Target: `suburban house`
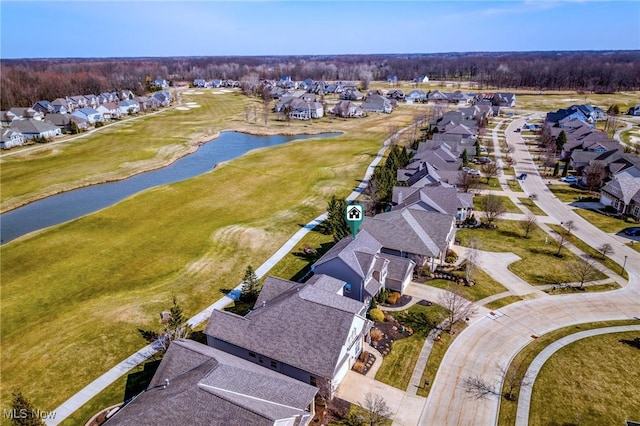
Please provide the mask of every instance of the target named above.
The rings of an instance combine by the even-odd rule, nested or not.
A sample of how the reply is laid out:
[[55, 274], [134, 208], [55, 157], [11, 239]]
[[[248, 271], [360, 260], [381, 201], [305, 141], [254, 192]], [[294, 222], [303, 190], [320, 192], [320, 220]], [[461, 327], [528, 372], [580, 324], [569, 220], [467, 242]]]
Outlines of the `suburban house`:
[[54, 107], [49, 101], [45, 100], [42, 100], [37, 102], [31, 107], [36, 111], [40, 112], [43, 114], [47, 114], [56, 112]]
[[54, 112], [59, 113], [66, 113], [70, 112], [70, 109], [69, 104], [67, 100], [63, 98], [58, 98], [51, 102], [51, 104], [54, 108]]
[[178, 424], [289, 426], [304, 426], [310, 423], [314, 414], [314, 399], [319, 389], [222, 351], [194, 341], [181, 339], [173, 342], [164, 356], [147, 389], [121, 408], [103, 424], [108, 426]]
[[76, 110], [82, 108], [88, 107], [87, 100], [84, 96], [80, 95], [75, 95], [77, 96], [72, 96], [67, 98], [67, 101], [72, 110]]
[[427, 93], [421, 90], [412, 90], [406, 95], [405, 99], [407, 103], [420, 102], [426, 102], [427, 100]]
[[401, 89], [392, 89], [387, 92], [386, 96], [390, 99], [400, 100], [405, 99], [405, 95], [403, 90]]
[[12, 130], [21, 133], [25, 139], [30, 139], [37, 137], [51, 138], [61, 134], [61, 129], [48, 122], [34, 119], [24, 119], [22, 120], [14, 120], [9, 128]]
[[145, 96], [137, 96], [132, 99], [132, 100], [138, 103], [139, 110], [142, 111], [150, 109], [152, 109], [156, 103], [152, 101], [152, 98]]
[[10, 149], [16, 146], [23, 145], [25, 140], [24, 136], [20, 133], [14, 130], [10, 129], [2, 129], [0, 139], [0, 149]]
[[194, 79], [193, 84], [194, 87], [201, 88], [205, 88], [209, 87], [209, 85], [206, 81], [205, 79]]
[[429, 211], [437, 212], [455, 216], [456, 224], [460, 224], [470, 217], [474, 209], [473, 198], [473, 194], [458, 192], [456, 188], [451, 187], [438, 184], [439, 185], [431, 185], [419, 188], [411, 187], [403, 187], [397, 186], [393, 188], [392, 201], [394, 205], [391, 210], [399, 210], [407, 207]]
[[516, 94], [512, 93], [502, 93], [498, 92], [493, 95], [492, 99], [492, 103], [494, 106], [507, 107], [514, 107], [516, 104]]
[[169, 84], [167, 80], [163, 79], [156, 79], [150, 84], [153, 86], [159, 88], [164, 89], [169, 87]]
[[5, 126], [10, 126], [13, 121], [13, 120], [17, 119], [16, 115], [10, 111], [0, 111], [0, 125], [4, 127]]
[[448, 103], [449, 101], [448, 96], [440, 91], [438, 90], [434, 90], [429, 93], [428, 97], [428, 101], [430, 102], [437, 103]]
[[99, 100], [97, 96], [92, 94], [88, 94], [90, 95], [84, 95], [84, 96], [87, 100], [87, 106], [94, 109], [100, 104]]
[[456, 226], [455, 216], [449, 214], [425, 210], [420, 206], [413, 206], [376, 215], [372, 218], [366, 217], [361, 227], [362, 232], [367, 232], [381, 244], [383, 253], [411, 259], [416, 265], [423, 266], [430, 262], [431, 271], [436, 268], [436, 259], [440, 260], [441, 265], [444, 261], [447, 250], [454, 241]]
[[106, 102], [99, 106], [96, 110], [103, 115], [104, 118], [111, 120], [115, 119], [120, 118], [122, 114], [118, 106], [115, 102]]
[[355, 238], [347, 237], [340, 241], [312, 266], [312, 271], [317, 274], [324, 274], [337, 279], [344, 283], [343, 295], [364, 302], [368, 305], [372, 298], [383, 288], [403, 293], [411, 281], [415, 263], [409, 259], [388, 254], [383, 249], [383, 245], [366, 230], [362, 229]]
[[351, 101], [364, 99], [364, 94], [358, 90], [354, 88], [348, 88], [350, 89], [345, 89], [341, 94], [340, 92], [339, 98], [342, 100], [351, 100]]
[[392, 113], [392, 106], [391, 101], [383, 96], [375, 94], [370, 94], [367, 98], [362, 104], [361, 108], [365, 111], [373, 112], [386, 113]]
[[640, 167], [633, 167], [625, 170], [614, 175], [611, 181], [601, 189], [601, 195], [600, 202], [606, 206], [610, 206], [615, 209], [618, 213], [631, 216], [637, 220], [640, 219]]
[[172, 99], [170, 92], [166, 91], [158, 91], [158, 92], [153, 93], [152, 98], [156, 100], [160, 106], [165, 107], [169, 106]]
[[243, 317], [230, 312], [214, 309], [205, 330], [208, 345], [318, 388], [327, 396], [331, 396], [361, 354], [365, 339], [372, 325], [365, 317], [368, 305], [341, 295], [344, 283], [329, 277], [318, 276], [306, 283], [298, 283], [274, 277], [267, 277], [253, 309]]
[[448, 97], [449, 102], [454, 103], [460, 105], [467, 105], [471, 103], [473, 99], [473, 97], [466, 94], [459, 90], [447, 95], [449, 96]]
[[397, 181], [408, 186], [412, 186], [429, 174], [436, 170], [441, 171], [455, 172], [457, 177], [457, 172], [462, 166], [462, 161], [458, 153], [453, 153], [447, 144], [443, 143], [439, 144], [436, 143], [426, 144], [424, 142], [419, 145], [419, 150], [405, 167], [397, 171]]
[[90, 124], [95, 124], [96, 122], [103, 121], [104, 119], [101, 113], [94, 109], [89, 107], [84, 107], [86, 108], [81, 108], [73, 112], [71, 115], [79, 118], [86, 121]]
[[9, 112], [14, 116], [13, 120], [27, 119], [44, 120], [44, 113], [36, 110], [30, 107], [13, 107], [15, 108], [10, 108]]
[[428, 83], [429, 81], [429, 80], [428, 76], [424, 75], [420, 75], [411, 80], [414, 83], [420, 84], [423, 83]]
[[118, 106], [122, 115], [133, 114], [138, 113], [139, 111], [139, 104], [136, 102], [132, 100], [125, 100], [118, 102]]
[[70, 114], [65, 114], [53, 113], [45, 115], [45, 121], [50, 123], [62, 130], [70, 130], [70, 123], [73, 116]]
[[337, 103], [331, 111], [332, 114], [338, 116], [345, 118], [358, 117], [363, 117], [365, 114], [361, 107], [354, 103], [350, 101], [346, 100], [342, 100]]

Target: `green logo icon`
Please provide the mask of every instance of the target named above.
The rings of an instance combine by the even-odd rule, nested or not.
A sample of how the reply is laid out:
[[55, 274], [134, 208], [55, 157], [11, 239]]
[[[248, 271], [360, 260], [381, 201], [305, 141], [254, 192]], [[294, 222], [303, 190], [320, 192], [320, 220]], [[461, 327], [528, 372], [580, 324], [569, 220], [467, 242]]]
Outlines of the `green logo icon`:
[[364, 219], [364, 207], [360, 204], [350, 204], [346, 206], [345, 215], [346, 221], [350, 228], [354, 239], [356, 237], [358, 230], [362, 223]]

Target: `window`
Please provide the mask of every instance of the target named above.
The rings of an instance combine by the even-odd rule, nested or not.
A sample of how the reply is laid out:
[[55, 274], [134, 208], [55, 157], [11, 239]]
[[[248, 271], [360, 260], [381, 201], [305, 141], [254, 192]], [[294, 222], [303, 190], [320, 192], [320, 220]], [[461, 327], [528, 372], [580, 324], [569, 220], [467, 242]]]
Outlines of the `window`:
[[277, 368], [277, 362], [272, 360], [270, 363], [271, 368]]
[[310, 376], [310, 385], [313, 386], [317, 386], [317, 382], [316, 377], [312, 376]]
[[351, 284], [349, 283], [345, 283], [344, 288], [344, 292], [349, 293], [351, 292]]
[[256, 354], [252, 352], [249, 352], [249, 357], [255, 358], [256, 356]]

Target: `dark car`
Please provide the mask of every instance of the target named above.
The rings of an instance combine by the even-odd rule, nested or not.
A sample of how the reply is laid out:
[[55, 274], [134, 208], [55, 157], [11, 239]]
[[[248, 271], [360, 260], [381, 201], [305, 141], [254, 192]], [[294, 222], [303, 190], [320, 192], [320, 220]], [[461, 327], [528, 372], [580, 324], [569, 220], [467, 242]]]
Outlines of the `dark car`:
[[517, 178], [519, 180], [525, 180], [527, 178], [527, 174], [525, 173], [520, 174]]
[[629, 236], [640, 236], [640, 227], [633, 227], [625, 230], [624, 233]]

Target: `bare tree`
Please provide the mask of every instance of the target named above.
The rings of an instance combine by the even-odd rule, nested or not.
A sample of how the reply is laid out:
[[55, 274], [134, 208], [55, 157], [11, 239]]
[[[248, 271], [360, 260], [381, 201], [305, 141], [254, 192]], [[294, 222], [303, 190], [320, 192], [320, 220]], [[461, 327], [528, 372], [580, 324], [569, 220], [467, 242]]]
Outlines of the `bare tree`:
[[498, 175], [499, 169], [497, 163], [493, 162], [492, 163], [488, 163], [481, 165], [481, 170], [485, 175], [487, 179], [487, 184], [489, 183], [490, 179], [495, 177]]
[[592, 161], [584, 170], [584, 174], [586, 174], [586, 185], [589, 191], [595, 191], [599, 189], [602, 185], [604, 180], [605, 174], [605, 168], [602, 162], [596, 161]]
[[467, 281], [471, 281], [475, 275], [476, 270], [477, 272], [479, 254], [478, 252], [479, 242], [476, 238], [471, 238], [468, 243], [467, 258], [465, 262], [465, 276]]
[[574, 228], [574, 224], [573, 221], [566, 221], [568, 222], [561, 223], [562, 227], [558, 233], [559, 237], [558, 242], [558, 249], [555, 255], [560, 258], [561, 249], [568, 243], [567, 239], [571, 236]]
[[478, 186], [478, 178], [466, 172], [462, 171], [459, 175], [458, 179], [455, 185], [465, 193], [467, 193]]
[[454, 286], [450, 286], [447, 291], [441, 294], [439, 298], [439, 304], [448, 310], [447, 317], [447, 325], [449, 332], [455, 324], [462, 320], [466, 320], [471, 315], [475, 313], [473, 305], [471, 302], [464, 298], [459, 288]]
[[525, 239], [529, 238], [529, 234], [531, 230], [535, 227], [537, 223], [537, 219], [535, 215], [530, 212], [528, 212], [524, 220], [519, 223], [521, 227], [525, 233], [524, 237]]
[[488, 194], [485, 200], [484, 213], [486, 220], [490, 225], [496, 220], [506, 213], [506, 208], [502, 199], [499, 197], [492, 194]]
[[490, 397], [497, 396], [499, 395], [499, 391], [496, 390], [496, 386], [484, 380], [477, 376], [469, 376], [463, 380], [463, 388], [467, 394], [476, 399], [480, 400], [484, 400]]
[[613, 247], [608, 243], [603, 243], [598, 249], [598, 250], [602, 255], [604, 260], [605, 258], [606, 260], [607, 254], [613, 254], [614, 252]]
[[521, 374], [521, 371], [527, 367], [521, 362], [517, 362], [507, 366], [498, 365], [498, 370], [503, 380], [505, 391], [504, 397], [512, 402], [517, 398], [516, 392], [520, 389], [533, 385], [533, 381], [528, 373]]
[[361, 407], [365, 409], [364, 418], [364, 424], [372, 426], [380, 426], [386, 423], [388, 417], [391, 413], [391, 411], [383, 397], [378, 394], [367, 392], [365, 396], [364, 404], [357, 404]]
[[571, 275], [571, 280], [579, 283], [579, 288], [583, 288], [585, 282], [588, 282], [594, 280], [598, 273], [595, 264], [595, 260], [590, 256], [585, 256], [584, 260], [571, 262], [568, 269]]

